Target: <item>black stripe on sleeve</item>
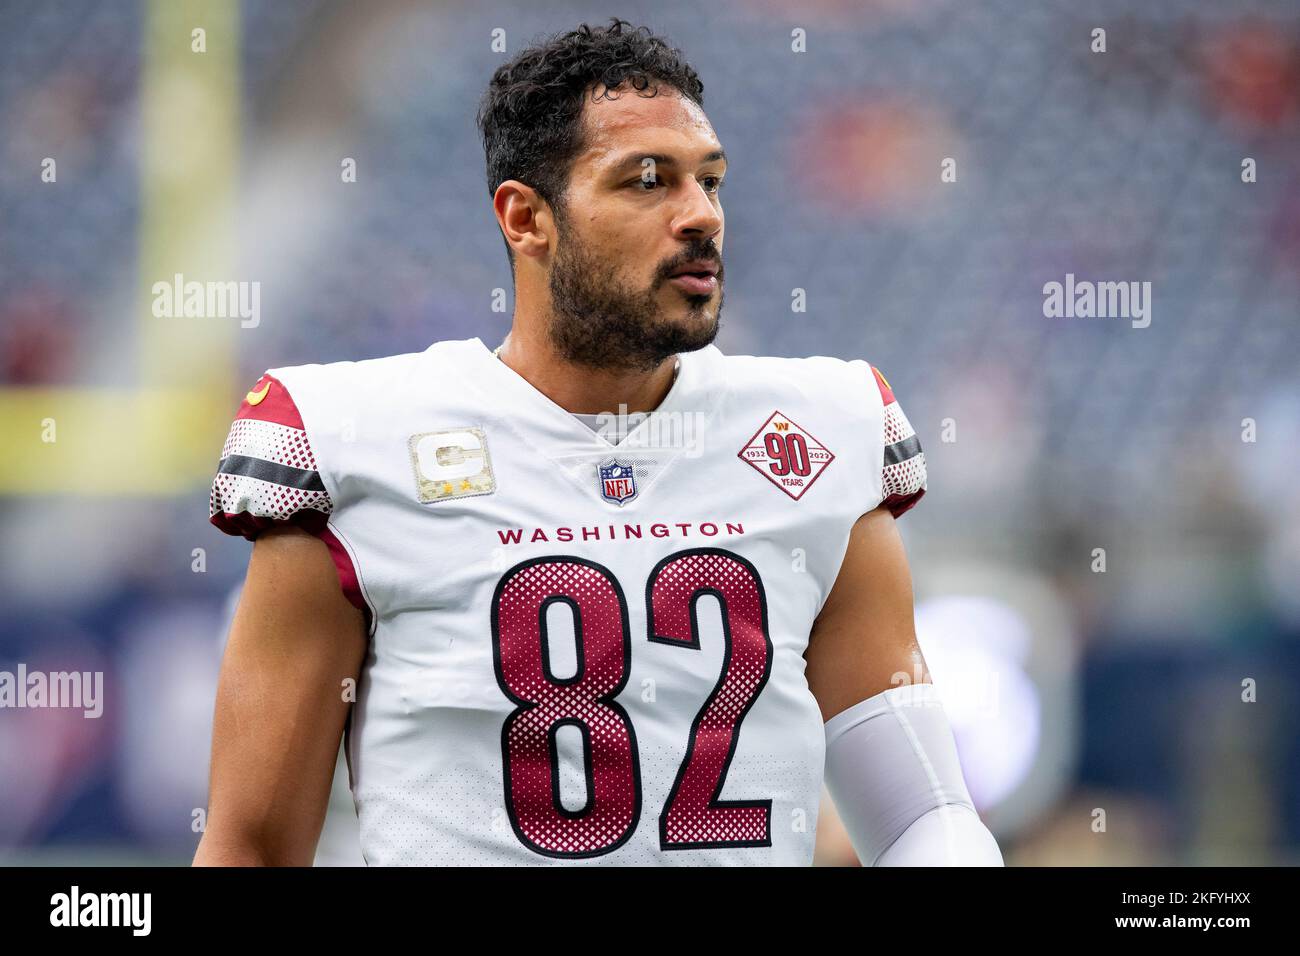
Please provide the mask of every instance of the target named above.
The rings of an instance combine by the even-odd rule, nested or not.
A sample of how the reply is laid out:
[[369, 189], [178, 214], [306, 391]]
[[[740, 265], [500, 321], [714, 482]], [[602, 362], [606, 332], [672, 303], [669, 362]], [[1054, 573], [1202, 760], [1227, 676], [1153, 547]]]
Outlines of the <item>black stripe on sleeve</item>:
[[310, 491], [327, 491], [318, 472], [270, 462], [263, 459], [231, 454], [221, 461], [219, 468], [221, 473], [251, 477], [286, 487]]
[[884, 462], [885, 466], [897, 464], [913, 457], [921, 452], [921, 447], [918, 438], [915, 434], [907, 438], [886, 446], [884, 452]]

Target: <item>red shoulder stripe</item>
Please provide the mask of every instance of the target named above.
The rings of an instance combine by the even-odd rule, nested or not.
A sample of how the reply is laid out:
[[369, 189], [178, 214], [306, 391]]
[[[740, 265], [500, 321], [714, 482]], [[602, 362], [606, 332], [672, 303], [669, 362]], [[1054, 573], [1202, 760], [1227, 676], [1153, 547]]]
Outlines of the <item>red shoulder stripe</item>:
[[264, 374], [246, 394], [235, 417], [256, 419], [305, 430], [301, 416], [287, 389], [280, 381], [269, 374]]
[[881, 372], [874, 366], [870, 366], [882, 397], [883, 404], [888, 405], [892, 403], [896, 400], [891, 387]]

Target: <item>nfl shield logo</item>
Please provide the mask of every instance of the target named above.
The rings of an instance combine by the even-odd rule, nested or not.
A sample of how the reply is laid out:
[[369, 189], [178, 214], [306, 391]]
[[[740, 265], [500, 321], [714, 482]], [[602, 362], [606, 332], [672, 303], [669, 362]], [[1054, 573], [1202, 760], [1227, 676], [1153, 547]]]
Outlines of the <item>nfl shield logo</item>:
[[637, 490], [634, 467], [620, 463], [616, 460], [611, 460], [598, 466], [602, 498], [621, 506], [637, 496]]

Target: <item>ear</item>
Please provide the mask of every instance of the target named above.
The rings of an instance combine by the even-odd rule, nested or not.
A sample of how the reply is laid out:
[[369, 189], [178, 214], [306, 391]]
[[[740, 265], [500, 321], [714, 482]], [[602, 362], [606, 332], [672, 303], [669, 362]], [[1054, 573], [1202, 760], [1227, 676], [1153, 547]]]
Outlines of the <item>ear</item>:
[[554, 232], [553, 219], [549, 205], [533, 188], [516, 180], [506, 180], [498, 186], [493, 197], [494, 211], [505, 240], [516, 255], [534, 258], [544, 255], [551, 249], [551, 237]]

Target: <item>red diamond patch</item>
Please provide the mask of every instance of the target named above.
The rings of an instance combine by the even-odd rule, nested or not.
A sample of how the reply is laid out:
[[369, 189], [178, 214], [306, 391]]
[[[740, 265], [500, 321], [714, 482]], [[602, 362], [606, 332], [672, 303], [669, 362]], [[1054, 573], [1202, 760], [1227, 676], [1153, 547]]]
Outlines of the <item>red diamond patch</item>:
[[776, 410], [738, 453], [738, 457], [752, 466], [795, 500], [799, 499], [811, 486], [835, 457], [830, 451], [809, 433], [780, 412]]

